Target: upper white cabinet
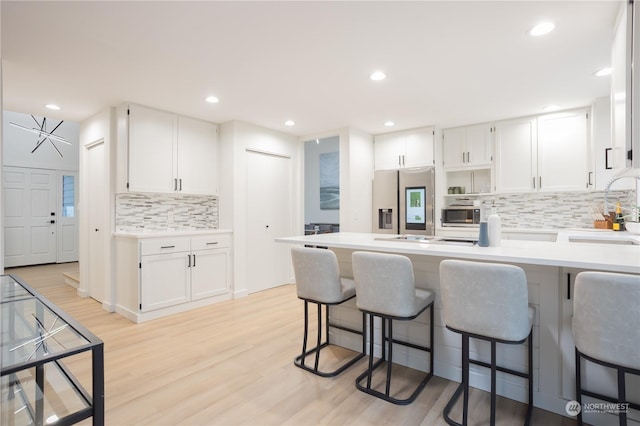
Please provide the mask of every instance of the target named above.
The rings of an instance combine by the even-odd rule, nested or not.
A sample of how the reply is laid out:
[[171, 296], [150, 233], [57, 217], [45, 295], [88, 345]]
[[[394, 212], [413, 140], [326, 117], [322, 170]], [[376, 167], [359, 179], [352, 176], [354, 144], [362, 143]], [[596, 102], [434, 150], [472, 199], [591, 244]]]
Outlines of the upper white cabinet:
[[173, 178], [175, 174], [177, 116], [169, 113], [133, 105], [129, 105], [128, 113], [128, 187], [131, 192], [169, 192], [173, 185]]
[[191, 194], [216, 195], [218, 183], [217, 173], [218, 149], [216, 124], [136, 105], [128, 105], [128, 176], [127, 187], [129, 191], [135, 192], [180, 193]]
[[181, 116], [178, 119], [177, 170], [176, 177], [178, 181], [179, 190], [184, 193], [193, 194], [213, 195], [217, 194], [218, 179], [217, 172], [218, 157], [217, 126], [212, 123]]
[[375, 170], [383, 170], [403, 168], [434, 166], [434, 127], [427, 127], [418, 129], [376, 136], [375, 139]]
[[588, 132], [588, 110], [581, 110], [504, 121], [496, 123], [496, 191], [504, 193], [514, 192], [561, 191], [585, 190], [592, 187], [593, 179]]
[[492, 162], [492, 139], [493, 128], [491, 124], [480, 124], [478, 125], [469, 126], [447, 129], [443, 130], [443, 161], [445, 169], [456, 169], [470, 167], [490, 167]]

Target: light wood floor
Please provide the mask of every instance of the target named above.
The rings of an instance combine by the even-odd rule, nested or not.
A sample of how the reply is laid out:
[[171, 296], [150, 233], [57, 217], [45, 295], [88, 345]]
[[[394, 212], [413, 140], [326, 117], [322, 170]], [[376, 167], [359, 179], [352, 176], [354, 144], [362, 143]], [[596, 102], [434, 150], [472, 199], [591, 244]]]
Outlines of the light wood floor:
[[[295, 367], [292, 360], [301, 351], [303, 304], [296, 298], [294, 285], [286, 285], [243, 298], [136, 325], [117, 314], [104, 311], [98, 302], [78, 297], [75, 289], [63, 283], [62, 272], [77, 271], [77, 263], [6, 269], [5, 273], [19, 276], [101, 338], [105, 344], [105, 396], [107, 425], [335, 425], [445, 425], [441, 412], [458, 384], [435, 376], [414, 403], [408, 406], [396, 406], [355, 390], [354, 379], [365, 367], [366, 361], [360, 362], [337, 378], [329, 379], [321, 378]], [[521, 425], [526, 407], [522, 404], [499, 397], [497, 418], [500, 425]], [[489, 394], [473, 389], [470, 402], [471, 425], [489, 424]], [[576, 421], [534, 408], [532, 425], [573, 425]], [[74, 367], [82, 383], [90, 384], [87, 359], [79, 359]], [[400, 379], [399, 386], [406, 384]]]

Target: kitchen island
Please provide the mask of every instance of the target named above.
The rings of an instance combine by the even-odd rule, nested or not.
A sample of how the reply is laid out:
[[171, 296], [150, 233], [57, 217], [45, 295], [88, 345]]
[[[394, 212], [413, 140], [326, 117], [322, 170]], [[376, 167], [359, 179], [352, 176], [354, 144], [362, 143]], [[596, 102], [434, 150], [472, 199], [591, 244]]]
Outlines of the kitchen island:
[[[326, 247], [336, 252], [342, 274], [351, 277], [351, 253], [358, 250], [403, 254], [410, 258], [414, 266], [416, 286], [435, 292], [435, 335], [434, 374], [455, 381], [461, 381], [461, 336], [446, 329], [441, 319], [441, 307], [439, 283], [439, 265], [442, 260], [450, 258], [514, 264], [525, 269], [529, 288], [529, 302], [536, 307], [534, 326], [534, 406], [566, 416], [565, 404], [575, 398], [574, 381], [574, 350], [571, 328], [573, 284], [577, 273], [587, 270], [640, 274], [640, 245], [608, 244], [608, 240], [593, 242], [591, 238], [580, 241], [574, 238], [558, 238], [558, 242], [503, 240], [501, 247], [479, 247], [475, 245], [437, 240], [430, 242], [415, 240], [400, 240], [394, 235], [358, 233], [337, 233], [277, 238], [276, 242]], [[582, 380], [587, 388], [616, 395], [615, 373], [589, 364]], [[498, 364], [509, 368], [525, 371], [527, 364], [525, 345], [499, 345]], [[523, 402], [527, 399], [526, 380], [498, 373], [497, 391], [500, 395]], [[415, 343], [425, 343], [428, 317], [424, 314], [404, 326], [398, 323], [396, 334]], [[421, 353], [410, 348], [394, 347], [394, 361], [424, 371], [428, 369], [428, 360]], [[358, 327], [360, 317], [354, 301], [333, 308], [331, 315], [335, 321]], [[470, 385], [489, 391], [490, 386], [488, 370], [472, 365], [470, 375]], [[488, 361], [490, 353], [489, 343], [471, 340], [471, 357]], [[359, 343], [350, 336], [337, 330], [331, 336], [334, 343], [357, 350]], [[628, 377], [627, 391], [631, 400], [640, 400], [640, 381], [635, 377]], [[585, 421], [594, 424], [606, 424], [614, 420], [611, 415], [599, 413], [585, 413]], [[630, 425], [640, 421], [640, 413], [631, 411], [629, 415]], [[636, 241], [638, 237], [627, 234], [623, 237]], [[622, 236], [610, 234], [614, 241]]]

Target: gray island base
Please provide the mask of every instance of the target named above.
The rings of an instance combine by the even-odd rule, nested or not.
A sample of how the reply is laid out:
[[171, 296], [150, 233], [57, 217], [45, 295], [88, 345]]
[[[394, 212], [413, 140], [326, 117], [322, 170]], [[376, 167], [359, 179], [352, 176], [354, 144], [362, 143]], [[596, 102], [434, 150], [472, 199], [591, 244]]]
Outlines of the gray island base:
[[[336, 252], [342, 275], [352, 277], [351, 253], [360, 250], [404, 254], [413, 262], [416, 286], [435, 292], [435, 336], [434, 375], [458, 382], [461, 380], [461, 336], [446, 329], [441, 319], [441, 306], [439, 276], [439, 265], [442, 260], [452, 258], [513, 264], [523, 268], [527, 278], [530, 304], [535, 306], [536, 311], [533, 330], [534, 382], [534, 406], [568, 417], [565, 405], [575, 399], [575, 366], [574, 347], [571, 329], [573, 284], [577, 273], [587, 270], [640, 274], [640, 245], [610, 246], [603, 244], [569, 242], [566, 238], [555, 242], [506, 240], [500, 247], [484, 247], [434, 244], [382, 239], [380, 234], [350, 233], [337, 233], [277, 238], [276, 242], [324, 247]], [[583, 386], [611, 396], [617, 395], [616, 372], [590, 363], [583, 367]], [[526, 372], [527, 364], [527, 345], [498, 345], [497, 365]], [[521, 402], [527, 402], [527, 380], [497, 372], [497, 394]], [[428, 316], [423, 314], [414, 320], [394, 327], [396, 337], [424, 345], [428, 338]], [[428, 371], [429, 360], [422, 352], [400, 346], [394, 348], [394, 362], [423, 371]], [[353, 300], [331, 309], [331, 320], [358, 328], [361, 323], [361, 315]], [[490, 391], [489, 370], [472, 364], [470, 374], [470, 386]], [[617, 416], [596, 410], [584, 413], [584, 421], [591, 424], [618, 424]], [[490, 362], [490, 343], [472, 339], [470, 345], [471, 357]], [[335, 329], [330, 336], [333, 343], [356, 350], [360, 345], [352, 336]], [[640, 401], [640, 379], [627, 374], [627, 397], [633, 401]], [[628, 414], [629, 425], [640, 425], [640, 413], [631, 409]], [[602, 402], [585, 398], [582, 403]], [[380, 356], [380, 347], [376, 346], [373, 352]]]

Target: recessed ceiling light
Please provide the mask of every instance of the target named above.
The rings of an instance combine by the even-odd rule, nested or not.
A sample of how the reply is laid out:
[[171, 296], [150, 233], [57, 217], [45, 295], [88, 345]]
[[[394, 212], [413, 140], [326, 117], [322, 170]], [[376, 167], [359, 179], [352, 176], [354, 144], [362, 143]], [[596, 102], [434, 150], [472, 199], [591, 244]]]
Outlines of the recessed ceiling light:
[[396, 124], [392, 121], [386, 121], [384, 124], [384, 126], [388, 127], [392, 127]]
[[294, 126], [295, 124], [296, 123], [292, 120], [288, 120], [283, 123], [287, 126]]
[[543, 110], [547, 112], [554, 111], [555, 111], [561, 108], [559, 107], [561, 106], [552, 104], [552, 105], [545, 106]]
[[378, 81], [382, 80], [386, 78], [386, 74], [384, 72], [380, 71], [375, 71], [377, 72], [373, 72], [370, 76], [371, 80]]
[[611, 74], [612, 72], [612, 68], [610, 67], [605, 67], [607, 68], [603, 68], [595, 72], [594, 75], [599, 77], [612, 75]]
[[547, 34], [555, 29], [555, 24], [551, 22], [541, 22], [534, 27], [529, 31], [529, 35], [534, 36], [541, 36]]
[[55, 104], [46, 104], [45, 107], [46, 108], [53, 110], [61, 110], [61, 107]]
[[205, 98], [205, 101], [209, 103], [218, 103], [219, 101], [219, 99], [215, 96], [209, 96]]

